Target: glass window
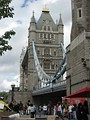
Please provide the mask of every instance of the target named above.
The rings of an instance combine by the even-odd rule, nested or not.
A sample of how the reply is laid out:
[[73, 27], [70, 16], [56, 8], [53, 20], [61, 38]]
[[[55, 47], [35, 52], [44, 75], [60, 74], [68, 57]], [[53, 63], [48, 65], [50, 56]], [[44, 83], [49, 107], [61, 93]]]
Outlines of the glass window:
[[46, 30], [46, 26], [44, 26], [44, 30]]
[[43, 38], [42, 32], [40, 35], [40, 38]]
[[50, 49], [46, 48], [45, 50], [44, 48], [44, 55], [50, 55]]
[[56, 51], [54, 51], [54, 56], [56, 56]]
[[48, 31], [50, 31], [50, 26], [48, 26]]
[[44, 65], [44, 69], [50, 69], [50, 63], [48, 62], [46, 63], [45, 61]]
[[54, 69], [54, 64], [52, 64], [51, 67], [51, 69]]
[[77, 17], [80, 18], [82, 17], [82, 8], [78, 8], [77, 13]]
[[51, 38], [54, 38], [54, 34], [51, 34]]
[[46, 39], [46, 34], [44, 34], [44, 38]]
[[83, 16], [81, 14], [81, 9], [79, 9], [79, 17]]
[[40, 55], [40, 51], [38, 50], [37, 49], [37, 54]]
[[48, 39], [50, 39], [50, 34], [48, 34]]

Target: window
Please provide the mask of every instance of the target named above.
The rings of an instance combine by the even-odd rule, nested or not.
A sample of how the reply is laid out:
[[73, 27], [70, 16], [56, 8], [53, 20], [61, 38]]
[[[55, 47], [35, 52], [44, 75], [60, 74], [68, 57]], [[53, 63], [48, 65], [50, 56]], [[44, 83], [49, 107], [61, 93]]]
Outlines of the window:
[[51, 69], [54, 69], [54, 64], [52, 64], [51, 67]]
[[40, 35], [40, 38], [43, 38], [42, 32]]
[[48, 62], [46, 63], [45, 61], [44, 65], [44, 69], [50, 69], [50, 63]]
[[50, 49], [46, 48], [45, 50], [44, 48], [44, 55], [50, 55]]
[[56, 51], [54, 51], [54, 56], [56, 56]]
[[50, 39], [50, 34], [48, 34], [48, 39]]
[[50, 31], [50, 26], [48, 26], [48, 31]]
[[46, 26], [44, 26], [44, 30], [46, 31]]
[[37, 49], [37, 54], [40, 55], [40, 51], [38, 50]]
[[81, 9], [79, 9], [79, 17], [83, 16], [81, 14]]
[[44, 34], [44, 38], [46, 38], [46, 34]]
[[82, 18], [82, 8], [78, 8], [77, 12], [77, 16], [78, 18]]
[[54, 34], [51, 34], [51, 38], [54, 38]]

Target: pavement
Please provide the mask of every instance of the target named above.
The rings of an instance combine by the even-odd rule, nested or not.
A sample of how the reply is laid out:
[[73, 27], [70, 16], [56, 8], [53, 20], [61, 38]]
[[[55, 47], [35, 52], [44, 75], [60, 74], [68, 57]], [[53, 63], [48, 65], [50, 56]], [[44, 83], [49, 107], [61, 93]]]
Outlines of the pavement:
[[[41, 115], [36, 115], [35, 119], [36, 117], [36, 119], [39, 118], [37, 119], [41, 118], [39, 119], [46, 118], [48, 117], [48, 115], [43, 115], [39, 116]], [[21, 115], [21, 118], [30, 118], [30, 115]], [[68, 118], [64, 117], [64, 120], [68, 120]], [[60, 118], [56, 119], [59, 120], [63, 120]], [[53, 114], [52, 116], [54, 116]]]

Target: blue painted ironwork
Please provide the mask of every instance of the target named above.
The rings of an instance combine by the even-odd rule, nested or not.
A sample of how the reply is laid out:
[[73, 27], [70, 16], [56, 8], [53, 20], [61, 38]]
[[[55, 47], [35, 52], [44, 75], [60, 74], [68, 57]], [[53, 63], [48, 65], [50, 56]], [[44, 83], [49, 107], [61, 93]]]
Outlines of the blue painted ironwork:
[[32, 41], [33, 51], [34, 58], [35, 66], [39, 79], [42, 83], [46, 84], [46, 87], [48, 83], [49, 84], [55, 82], [57, 80], [65, 73], [66, 69], [66, 49], [65, 51], [63, 43], [60, 44], [60, 48], [62, 49], [63, 53], [63, 59], [58, 68], [58, 69], [53, 77], [50, 76], [46, 74], [40, 65], [37, 55], [35, 48], [35, 44], [33, 39]]

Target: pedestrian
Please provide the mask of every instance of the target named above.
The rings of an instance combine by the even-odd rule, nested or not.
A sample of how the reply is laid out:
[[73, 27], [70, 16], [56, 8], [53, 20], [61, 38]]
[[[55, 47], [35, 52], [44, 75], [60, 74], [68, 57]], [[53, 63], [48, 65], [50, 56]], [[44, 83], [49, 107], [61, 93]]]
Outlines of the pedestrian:
[[64, 120], [64, 119], [62, 111], [62, 105], [59, 101], [58, 106], [59, 104], [58, 109], [58, 117], [62, 119], [63, 120]]
[[45, 116], [47, 113], [47, 105], [45, 104], [43, 106], [43, 110]]
[[32, 102], [30, 106], [31, 118], [34, 118], [36, 113], [36, 109], [34, 104], [33, 106]]
[[68, 115], [69, 120], [72, 120], [73, 118], [73, 111], [72, 111], [74, 106], [73, 106], [71, 102], [68, 107], [69, 117]]
[[20, 100], [19, 107], [20, 116], [21, 115], [23, 115], [23, 104]]
[[83, 107], [81, 101], [78, 105], [77, 110], [77, 120], [82, 120], [83, 118]]
[[72, 105], [74, 106], [72, 109], [73, 115], [73, 119], [76, 120], [77, 120], [77, 113], [76, 115], [77, 111], [77, 105], [76, 104]]
[[57, 103], [55, 107], [56, 115], [58, 115], [58, 108], [59, 104]]
[[85, 99], [83, 106], [83, 120], [88, 120], [88, 112], [89, 114], [88, 109], [88, 103]]
[[40, 117], [41, 117], [42, 107], [40, 104], [38, 108], [39, 116]]

